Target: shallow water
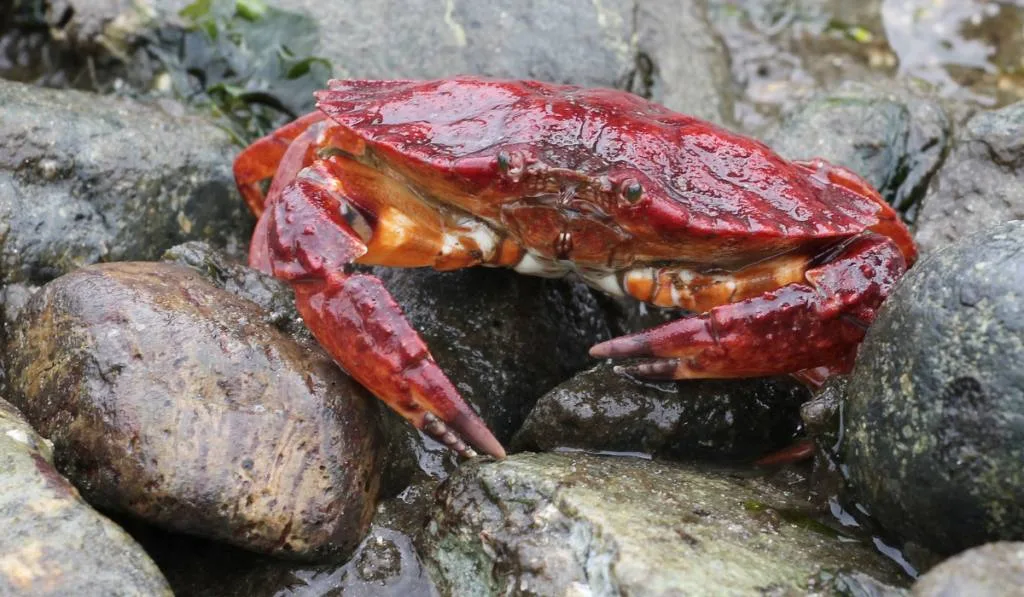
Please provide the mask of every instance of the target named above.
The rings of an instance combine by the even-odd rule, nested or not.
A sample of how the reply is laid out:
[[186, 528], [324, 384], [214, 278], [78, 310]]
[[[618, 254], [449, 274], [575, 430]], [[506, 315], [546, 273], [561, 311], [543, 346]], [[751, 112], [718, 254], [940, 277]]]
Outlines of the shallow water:
[[838, 0], [709, 0], [709, 17], [730, 51], [733, 78], [741, 92], [734, 119], [748, 129], [756, 130], [771, 122], [780, 112], [818, 90], [848, 79], [877, 83], [894, 77], [910, 85], [931, 89], [936, 95], [985, 107], [1001, 106], [1024, 98], [1024, 0], [868, 0], [853, 2]]

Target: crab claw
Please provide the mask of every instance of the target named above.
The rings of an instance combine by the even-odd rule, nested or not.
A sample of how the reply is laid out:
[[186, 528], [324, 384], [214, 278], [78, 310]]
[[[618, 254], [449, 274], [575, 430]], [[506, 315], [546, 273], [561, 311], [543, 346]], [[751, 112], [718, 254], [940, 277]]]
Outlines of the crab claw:
[[400, 308], [378, 278], [368, 275], [339, 275], [325, 279], [294, 283], [297, 305], [304, 320], [322, 346], [364, 386], [418, 428], [463, 456], [472, 457], [475, 453], [471, 446], [498, 459], [505, 458], [505, 450], [476, 413], [472, 410], [434, 360], [425, 344], [405, 318]]
[[716, 307], [702, 315], [684, 318], [641, 332], [603, 342], [591, 348], [590, 355], [600, 358], [645, 358], [641, 363], [615, 368], [618, 372], [659, 379], [750, 377], [780, 374], [826, 366], [837, 371], [847, 367], [876, 311], [906, 268], [904, 257], [895, 243], [884, 236], [868, 233], [840, 246], [832, 260], [806, 271], [804, 283], [794, 283], [748, 299]]

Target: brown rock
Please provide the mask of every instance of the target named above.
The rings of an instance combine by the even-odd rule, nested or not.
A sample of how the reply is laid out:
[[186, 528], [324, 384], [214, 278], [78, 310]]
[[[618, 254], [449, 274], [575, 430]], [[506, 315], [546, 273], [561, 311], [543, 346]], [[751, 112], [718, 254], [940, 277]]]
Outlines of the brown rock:
[[257, 306], [212, 286], [191, 269], [159, 263], [119, 263], [86, 267], [46, 285], [28, 304], [11, 329], [7, 367], [13, 401], [36, 428], [54, 442], [56, 464], [94, 505], [136, 516], [171, 530], [213, 538], [261, 552], [305, 558], [342, 557], [357, 545], [368, 528], [379, 486], [377, 411], [365, 394], [320, 351], [302, 347], [265, 322]]

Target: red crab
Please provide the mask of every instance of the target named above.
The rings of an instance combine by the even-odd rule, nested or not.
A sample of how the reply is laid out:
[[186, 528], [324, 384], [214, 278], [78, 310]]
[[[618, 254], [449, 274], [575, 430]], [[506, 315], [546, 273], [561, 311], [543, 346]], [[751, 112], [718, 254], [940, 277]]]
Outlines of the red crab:
[[621, 91], [472, 77], [430, 81], [333, 81], [317, 95], [319, 109], [255, 142], [238, 157], [233, 169], [241, 192], [259, 219], [250, 250], [251, 265], [292, 283], [301, 316], [321, 344], [346, 371], [412, 423], [464, 455], [474, 453], [464, 442], [499, 459], [505, 450], [457, 392], [378, 278], [350, 272], [352, 263], [448, 270], [478, 265], [510, 267], [527, 274], [557, 277], [573, 271], [597, 290], [698, 313], [646, 331], [604, 342], [590, 349], [593, 357], [640, 360], [618, 370], [650, 378], [721, 378], [846, 369], [877, 310], [917, 254], [912, 239], [894, 211], [869, 184], [850, 171], [819, 160], [789, 163], [764, 145]]

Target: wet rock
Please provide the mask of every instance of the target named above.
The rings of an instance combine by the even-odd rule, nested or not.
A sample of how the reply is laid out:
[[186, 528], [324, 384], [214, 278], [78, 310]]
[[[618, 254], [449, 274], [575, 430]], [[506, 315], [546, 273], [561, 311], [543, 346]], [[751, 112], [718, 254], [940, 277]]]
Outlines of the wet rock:
[[900, 587], [896, 587], [879, 581], [863, 573], [848, 573], [843, 572], [834, 575], [822, 574], [819, 579], [817, 594], [830, 595], [837, 597], [908, 597], [910, 594], [908, 590]]
[[797, 412], [800, 404], [809, 398], [809, 393], [797, 382], [789, 378], [742, 380], [716, 380], [657, 383], [641, 382], [613, 373], [609, 365], [602, 365], [574, 377], [546, 394], [539, 400], [515, 438], [513, 448], [519, 450], [550, 450], [561, 447], [601, 451], [642, 452], [659, 458], [751, 460], [791, 443], [800, 421]]
[[998, 110], [981, 112], [971, 118], [957, 134], [951, 151], [942, 169], [932, 182], [925, 197], [916, 226], [915, 238], [923, 252], [935, 250], [956, 241], [973, 232], [984, 230], [1002, 222], [1024, 218], [1024, 102], [1019, 102]]
[[610, 336], [604, 314], [587, 288], [581, 284], [520, 275], [510, 271], [479, 268], [448, 272], [419, 269], [380, 269], [378, 273], [430, 348], [435, 358], [468, 402], [476, 408], [500, 441], [507, 443], [541, 395], [585, 366], [590, 360], [586, 351], [592, 345]]
[[349, 561], [341, 565], [311, 567], [266, 557], [193, 537], [174, 535], [148, 529], [133, 530], [165, 573], [176, 595], [182, 597], [327, 597], [338, 595], [357, 597], [430, 597], [438, 594], [420, 561], [410, 536], [394, 529], [373, 525]]
[[343, 567], [328, 571], [294, 571], [293, 575], [301, 581], [292, 584], [286, 592], [276, 594], [300, 597], [316, 597], [336, 594], [355, 597], [382, 597], [387, 596], [402, 597], [411, 595], [429, 597], [439, 595], [419, 559], [411, 538], [403, 533], [390, 529], [374, 526], [351, 560]]
[[155, 21], [156, 13], [148, 0], [0, 0], [0, 78], [49, 87], [120, 92], [130, 87], [141, 91], [149, 87], [155, 75], [155, 68], [140, 68], [139, 64], [125, 62], [137, 54]]
[[125, 60], [135, 46], [141, 42], [157, 13], [150, 0], [49, 0], [38, 4], [45, 6], [45, 18], [49, 27], [60, 31], [58, 38], [73, 49], [100, 57], [108, 54]]
[[382, 501], [378, 506], [370, 530], [351, 558], [345, 563], [314, 566], [274, 559], [194, 537], [175, 535], [140, 524], [130, 524], [126, 527], [144, 546], [163, 571], [178, 597], [325, 597], [343, 594], [352, 597], [427, 597], [438, 593], [425, 569], [412, 540], [423, 528], [428, 517], [427, 510], [433, 503], [433, 493], [438, 481], [433, 480], [411, 486], [398, 497]]
[[53, 469], [51, 446], [39, 436], [10, 404], [0, 398], [0, 529], [0, 595], [71, 595], [94, 596], [105, 595], [171, 596], [170, 589], [156, 566], [132, 538], [112, 522], [95, 511], [81, 499], [77, 490]]
[[412, 4], [391, 0], [384, 2], [365, 1], [334, 5], [313, 0], [280, 0], [279, 7], [306, 12], [331, 25], [321, 31], [322, 54], [335, 65], [335, 76], [358, 78], [437, 78], [463, 72], [510, 78], [527, 78], [589, 86], [625, 88], [676, 109], [719, 122], [730, 112], [727, 54], [710, 31], [702, 4], [655, 0], [638, 3], [630, 0], [549, 2], [501, 0], [493, 2], [451, 2], [436, 4]]
[[802, 594], [819, 586], [821, 572], [854, 569], [885, 581], [894, 581], [891, 564], [859, 544], [840, 541], [835, 531], [813, 520], [799, 501], [754, 478], [745, 478], [645, 460], [547, 454], [517, 454], [502, 462], [468, 462], [440, 488], [438, 505], [424, 537], [423, 553], [443, 595], [559, 595]]
[[666, 106], [670, 109], [715, 122], [730, 122], [732, 112], [731, 81], [729, 77], [728, 57], [724, 47], [709, 25], [705, 3], [701, 2], [678, 3], [672, 0], [637, 0], [635, 4], [636, 68], [627, 89]]
[[322, 352], [296, 344], [262, 320], [264, 315], [256, 306], [208, 284], [194, 271], [168, 264], [122, 263], [86, 267], [48, 284], [30, 300], [12, 330], [6, 364], [13, 401], [40, 432], [54, 441], [57, 467], [73, 481], [92, 504], [140, 518], [175, 531], [201, 535], [266, 553], [304, 558], [333, 558], [348, 555], [363, 537], [373, 511], [379, 481], [376, 407], [363, 391], [340, 372]]
[[857, 496], [885, 528], [932, 551], [947, 555], [993, 540], [1024, 538], [1024, 367], [1024, 234], [1024, 221], [999, 225], [932, 254], [912, 269], [885, 304], [862, 345], [850, 383], [845, 415], [846, 432], [842, 452]]
[[950, 121], [941, 107], [932, 100], [886, 92], [862, 84], [848, 83], [833, 92], [821, 95], [800, 106], [788, 114], [779, 127], [770, 137], [769, 144], [782, 155], [791, 159], [805, 159], [819, 157], [851, 169], [865, 178], [898, 210], [907, 211], [922, 197], [929, 181], [939, 167], [949, 141]]
[[398, 0], [353, 2], [334, 6], [315, 0], [283, 0], [278, 3], [284, 9], [304, 11], [331, 25], [320, 32], [323, 55], [336, 65], [336, 76], [359, 78], [436, 78], [458, 73], [474, 73], [601, 86], [621, 86], [635, 69], [635, 49], [631, 44], [633, 4], [630, 0], [616, 0], [596, 4], [579, 0], [558, 3], [501, 1], [491, 2], [451, 2], [435, 4], [408, 3]]
[[[38, 288], [38, 286], [27, 284], [20, 284], [16, 283], [4, 286], [0, 285], [0, 352], [2, 352], [6, 341], [6, 337], [11, 326], [24, 306]], [[0, 367], [0, 388], [2, 388], [3, 371]]]
[[234, 256], [201, 241], [191, 241], [171, 248], [161, 257], [164, 261], [189, 267], [199, 273], [209, 282], [234, 295], [254, 303], [264, 311], [263, 320], [287, 333], [291, 338], [304, 345], [316, 345], [316, 341], [305, 326], [295, 306], [294, 293], [287, 283], [245, 265]]
[[1024, 587], [1024, 542], [996, 542], [971, 549], [949, 559], [932, 569], [918, 580], [913, 587], [912, 594], [916, 597], [949, 597], [961, 595], [975, 597], [996, 597], [1018, 595]]
[[67, 91], [48, 90], [0, 81], [0, 284], [12, 282], [44, 282], [84, 264], [105, 260], [154, 259], [172, 245], [191, 239], [203, 239], [238, 252], [245, 247], [251, 219], [235, 189], [229, 157], [236, 152], [227, 135], [215, 127], [192, 118], [172, 116], [158, 109], [126, 100]]

